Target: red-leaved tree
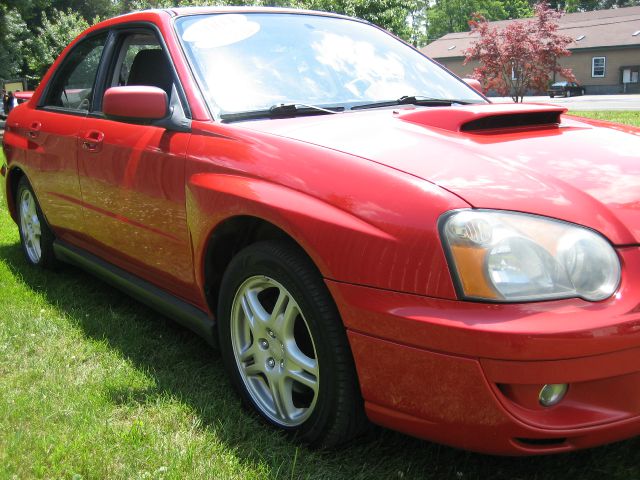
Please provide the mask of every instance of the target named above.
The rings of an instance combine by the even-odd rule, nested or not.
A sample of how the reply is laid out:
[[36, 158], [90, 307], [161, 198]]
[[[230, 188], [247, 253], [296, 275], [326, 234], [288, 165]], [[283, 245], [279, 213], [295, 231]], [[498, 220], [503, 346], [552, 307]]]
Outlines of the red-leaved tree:
[[570, 81], [576, 81], [571, 69], [562, 67], [557, 63], [557, 59], [571, 54], [567, 47], [573, 41], [571, 37], [558, 33], [558, 20], [562, 14], [551, 9], [545, 1], [535, 6], [535, 17], [531, 19], [512, 21], [502, 28], [491, 25], [482, 15], [476, 14], [470, 22], [471, 33], [478, 33], [478, 38], [465, 52], [465, 64], [473, 60], [479, 60], [480, 66], [474, 70], [474, 78], [480, 80], [486, 90], [494, 90], [504, 96], [510, 95], [515, 102], [521, 102], [526, 91], [530, 89], [541, 91], [546, 90], [553, 71]]

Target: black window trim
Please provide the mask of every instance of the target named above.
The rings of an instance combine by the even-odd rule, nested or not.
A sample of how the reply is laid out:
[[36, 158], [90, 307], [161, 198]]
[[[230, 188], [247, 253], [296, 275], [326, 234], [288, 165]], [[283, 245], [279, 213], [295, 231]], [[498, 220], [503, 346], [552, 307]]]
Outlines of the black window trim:
[[[157, 25], [151, 22], [132, 22], [115, 25], [97, 30], [86, 35], [79, 39], [73, 47], [65, 56], [47, 84], [39, 100], [36, 108], [47, 111], [77, 116], [96, 118], [106, 118], [102, 112], [102, 99], [106, 88], [109, 72], [112, 72], [115, 65], [115, 56], [121, 39], [133, 33], [153, 33], [163, 51], [169, 65], [180, 104], [187, 119], [192, 120], [192, 115], [185, 91], [181, 82], [165, 41]], [[92, 99], [90, 110], [77, 110], [54, 106], [44, 104], [52, 86], [60, 74], [61, 68], [73, 52], [92, 37], [107, 34], [103, 50], [100, 59], [100, 64], [94, 81]]]
[[142, 33], [154, 35], [163, 52], [168, 65], [170, 66], [173, 80], [178, 95], [178, 99], [181, 105], [187, 119], [192, 120], [192, 115], [185, 91], [180, 80], [172, 58], [164, 38], [157, 25], [151, 22], [141, 22], [140, 21], [115, 25], [110, 28], [113, 36], [113, 45], [112, 49], [109, 53], [109, 57], [101, 60], [106, 65], [98, 79], [96, 90], [100, 92], [100, 102], [96, 105], [100, 110], [92, 109], [90, 116], [104, 118], [104, 114], [101, 112], [102, 100], [110, 75], [115, 67], [116, 57], [118, 52], [122, 45], [122, 40], [132, 34]]
[[91, 108], [93, 105], [93, 99], [95, 98], [97, 81], [105, 58], [107, 53], [107, 49], [111, 35], [109, 29], [105, 28], [90, 33], [84, 36], [77, 41], [71, 50], [67, 53], [58, 66], [45, 87], [42, 94], [38, 100], [37, 109], [52, 112], [85, 117], [89, 114], [89, 110], [79, 110], [45, 104], [48, 98], [52, 87], [60, 76], [64, 65], [74, 52], [86, 42], [95, 37], [106, 34], [103, 50], [100, 57], [98, 70], [94, 79]]

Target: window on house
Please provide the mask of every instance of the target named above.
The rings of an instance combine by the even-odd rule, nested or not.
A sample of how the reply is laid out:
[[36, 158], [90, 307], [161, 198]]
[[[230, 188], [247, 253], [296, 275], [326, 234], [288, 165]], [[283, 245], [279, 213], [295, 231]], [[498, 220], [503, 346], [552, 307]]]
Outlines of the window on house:
[[606, 57], [592, 57], [592, 77], [596, 78], [599, 77], [605, 77]]
[[640, 66], [636, 66], [632, 67], [622, 67], [622, 84], [633, 83], [639, 83], [640, 78]]

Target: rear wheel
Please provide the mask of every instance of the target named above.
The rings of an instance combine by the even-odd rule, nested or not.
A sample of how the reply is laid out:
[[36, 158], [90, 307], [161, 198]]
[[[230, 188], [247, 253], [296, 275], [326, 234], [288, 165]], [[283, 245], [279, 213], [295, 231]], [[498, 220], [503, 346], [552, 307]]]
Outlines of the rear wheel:
[[349, 440], [365, 426], [363, 409], [352, 358], [346, 335], [335, 305], [316, 268], [295, 245], [262, 242], [247, 247], [234, 258], [224, 275], [219, 304], [219, 329], [222, 355], [230, 375], [244, 402], [268, 422], [286, 431], [312, 446], [329, 447]]
[[27, 261], [32, 265], [47, 268], [52, 268], [56, 265], [56, 261], [53, 250], [54, 235], [49, 228], [45, 220], [32, 188], [26, 177], [23, 176], [19, 181], [16, 196], [16, 203], [19, 229], [22, 248]]

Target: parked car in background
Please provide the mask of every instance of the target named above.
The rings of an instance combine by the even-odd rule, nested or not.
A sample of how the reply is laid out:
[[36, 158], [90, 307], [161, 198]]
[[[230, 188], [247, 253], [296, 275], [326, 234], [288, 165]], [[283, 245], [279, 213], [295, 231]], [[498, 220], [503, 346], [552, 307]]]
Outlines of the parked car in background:
[[314, 447], [334, 446], [356, 437], [370, 421], [418, 437], [476, 451], [512, 455], [546, 454], [588, 447], [640, 435], [640, 163], [640, 129], [565, 116], [564, 108], [548, 105], [496, 104], [394, 36], [364, 21], [325, 13], [262, 8], [172, 8], [125, 15], [93, 25], [64, 50], [31, 98], [11, 111], [4, 138], [6, 194], [10, 214], [17, 224], [26, 261], [36, 267], [52, 267], [62, 261], [81, 266], [199, 333], [219, 350], [243, 403], [271, 425]]
[[549, 88], [548, 91], [549, 96], [552, 98], [559, 96], [569, 97], [574, 96], [580, 96], [585, 94], [585, 88], [579, 85], [575, 82], [563, 81], [553, 83]]

